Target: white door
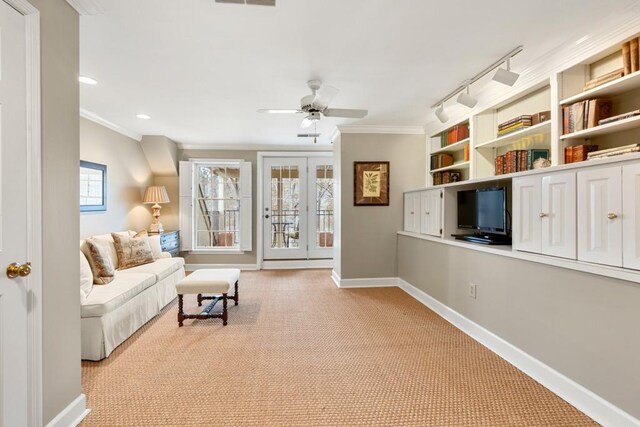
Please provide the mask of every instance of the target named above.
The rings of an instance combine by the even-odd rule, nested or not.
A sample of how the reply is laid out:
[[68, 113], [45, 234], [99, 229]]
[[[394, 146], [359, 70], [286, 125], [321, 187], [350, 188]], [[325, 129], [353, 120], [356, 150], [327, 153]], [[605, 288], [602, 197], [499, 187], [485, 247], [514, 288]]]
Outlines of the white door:
[[623, 267], [633, 269], [640, 270], [640, 164], [625, 165], [623, 167], [623, 205], [622, 216], [623, 238]]
[[263, 224], [264, 260], [307, 259], [307, 164], [306, 158], [265, 158], [263, 165], [263, 192], [264, 198], [262, 216]]
[[542, 192], [541, 211], [543, 215], [541, 219], [541, 226], [542, 234], [541, 245], [543, 254], [567, 258], [576, 259], [576, 178], [575, 173], [563, 173], [550, 175], [542, 177]]
[[442, 228], [442, 197], [442, 190], [430, 190], [420, 193], [420, 233], [440, 237]]
[[513, 210], [512, 233], [512, 244], [514, 249], [517, 250], [537, 253], [541, 253], [541, 215], [543, 215], [541, 208], [541, 181], [540, 177], [534, 176], [529, 177], [517, 178], [513, 180]]
[[[28, 170], [26, 160], [26, 56], [25, 17], [0, 0], [0, 212], [0, 309], [0, 427], [27, 426], [28, 401], [27, 396], [27, 362], [28, 358], [27, 335], [27, 277], [9, 278], [5, 270], [9, 264], [16, 262], [22, 264], [26, 262], [27, 250], [27, 222], [26, 175]], [[21, 273], [27, 273], [26, 267]]]
[[614, 167], [598, 168], [582, 171], [577, 173], [578, 199], [578, 259], [582, 261], [618, 266], [622, 266], [622, 194], [622, 169], [619, 165]]
[[416, 192], [410, 193], [404, 193], [404, 231], [418, 233], [420, 232], [420, 219], [418, 213], [420, 206], [420, 193]]
[[308, 223], [308, 257], [312, 259], [329, 258], [333, 258], [334, 214], [334, 184], [333, 161], [331, 157], [310, 157], [308, 160], [308, 192], [309, 200], [308, 204], [309, 208]]

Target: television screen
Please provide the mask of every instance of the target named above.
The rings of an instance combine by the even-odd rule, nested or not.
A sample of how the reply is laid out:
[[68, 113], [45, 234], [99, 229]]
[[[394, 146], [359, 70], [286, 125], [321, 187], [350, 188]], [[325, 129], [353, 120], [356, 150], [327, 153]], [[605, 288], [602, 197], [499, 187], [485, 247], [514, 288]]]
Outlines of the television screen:
[[462, 191], [458, 192], [458, 228], [467, 229], [473, 229], [482, 232], [497, 234], [507, 234], [506, 223], [506, 192], [505, 188], [490, 188], [476, 190]]

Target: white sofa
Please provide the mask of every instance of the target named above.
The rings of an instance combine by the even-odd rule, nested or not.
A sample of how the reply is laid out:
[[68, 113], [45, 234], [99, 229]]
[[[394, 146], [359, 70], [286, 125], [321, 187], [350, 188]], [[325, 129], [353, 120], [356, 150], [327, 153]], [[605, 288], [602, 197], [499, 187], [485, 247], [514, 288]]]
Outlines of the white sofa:
[[[120, 271], [116, 270], [114, 280], [105, 285], [87, 285], [87, 274], [93, 280], [88, 261], [88, 248], [84, 241], [80, 242], [81, 286], [81, 326], [82, 360], [100, 360], [110, 355], [113, 350], [158, 313], [177, 296], [175, 285], [185, 277], [183, 258], [175, 257], [161, 251], [159, 236], [154, 235], [149, 238], [155, 261], [151, 263]], [[110, 234], [91, 236], [101, 242], [108, 250], [110, 258], [114, 266], [118, 265], [115, 247]]]

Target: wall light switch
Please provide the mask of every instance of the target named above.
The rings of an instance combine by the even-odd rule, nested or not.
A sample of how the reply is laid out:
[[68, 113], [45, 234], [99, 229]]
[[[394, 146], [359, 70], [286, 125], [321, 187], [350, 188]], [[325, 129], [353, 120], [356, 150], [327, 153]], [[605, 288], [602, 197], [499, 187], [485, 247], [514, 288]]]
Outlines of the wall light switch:
[[476, 299], [476, 284], [472, 283], [470, 283], [469, 286], [469, 297], [475, 299]]

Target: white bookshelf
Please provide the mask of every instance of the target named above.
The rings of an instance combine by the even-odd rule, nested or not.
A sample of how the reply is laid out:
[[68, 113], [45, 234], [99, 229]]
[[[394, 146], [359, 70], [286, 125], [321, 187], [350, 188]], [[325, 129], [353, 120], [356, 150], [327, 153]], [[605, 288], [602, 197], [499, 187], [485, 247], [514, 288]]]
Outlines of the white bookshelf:
[[470, 142], [470, 138], [467, 138], [460, 141], [450, 145], [441, 148], [431, 152], [432, 155], [443, 153], [451, 153], [459, 151], [464, 150], [465, 145], [469, 144]]
[[470, 161], [467, 161], [463, 162], [455, 163], [452, 165], [448, 166], [431, 170], [431, 173], [442, 172], [460, 169], [460, 170], [469, 169], [470, 165]]
[[498, 148], [508, 146], [520, 141], [545, 134], [549, 134], [551, 129], [551, 121], [547, 121], [524, 129], [481, 143], [477, 144], [475, 148]]
[[640, 116], [636, 116], [621, 120], [602, 125], [563, 135], [559, 136], [561, 140], [574, 139], [588, 139], [604, 135], [612, 134], [614, 133], [632, 129], [640, 128]]

